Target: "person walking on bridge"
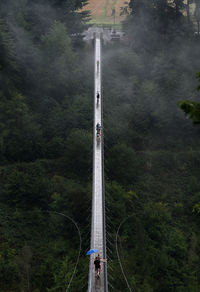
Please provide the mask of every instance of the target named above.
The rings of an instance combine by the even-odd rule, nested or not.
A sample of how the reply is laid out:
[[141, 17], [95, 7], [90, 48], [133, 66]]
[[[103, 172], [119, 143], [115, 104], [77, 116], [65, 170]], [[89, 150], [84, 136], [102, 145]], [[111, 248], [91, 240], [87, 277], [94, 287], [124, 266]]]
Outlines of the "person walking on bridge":
[[97, 104], [99, 104], [100, 95], [98, 91], [97, 94]]
[[103, 259], [99, 256], [101, 255], [99, 253], [97, 257], [96, 257], [94, 261], [95, 269], [95, 274], [98, 279], [100, 277], [101, 267], [101, 262], [106, 262], [107, 260], [108, 259]]
[[97, 134], [101, 135], [99, 134], [101, 134], [101, 128], [102, 128], [99, 122], [98, 124], [97, 122], [96, 127]]

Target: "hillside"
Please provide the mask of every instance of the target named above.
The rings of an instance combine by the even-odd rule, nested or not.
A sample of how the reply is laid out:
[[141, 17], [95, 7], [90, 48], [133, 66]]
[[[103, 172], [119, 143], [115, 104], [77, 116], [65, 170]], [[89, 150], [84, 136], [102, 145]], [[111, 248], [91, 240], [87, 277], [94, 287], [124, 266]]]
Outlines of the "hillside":
[[[96, 28], [99, 23], [113, 23], [108, 1], [100, 0], [102, 15], [91, 20], [95, 23], [90, 31], [103, 32], [101, 50], [94, 54], [93, 42], [84, 42], [80, 36], [90, 25], [85, 25], [88, 13], [79, 13], [85, 0], [37, 1], [8, 0], [0, 2], [0, 232], [0, 292], [83, 292], [87, 291], [90, 258], [85, 255], [90, 248], [92, 219], [93, 167], [93, 137], [97, 121], [94, 111], [98, 88], [94, 84], [95, 78], [103, 77], [98, 106], [100, 120], [100, 103], [103, 108], [103, 120], [101, 120], [102, 146], [104, 162], [102, 169], [105, 186], [105, 216], [107, 245], [106, 252], [109, 290], [116, 292], [128, 291], [121, 269], [122, 265], [131, 291], [154, 292], [200, 292], [200, 109], [200, 60], [199, 56], [200, 36], [196, 34], [196, 28], [188, 20], [183, 0], [176, 1], [176, 6], [169, 6], [167, 1], [162, 1], [162, 6], [158, 5], [161, 1], [149, 0], [130, 0], [135, 17], [127, 17], [123, 24], [124, 42], [103, 42], [110, 29]], [[181, 101], [186, 101], [183, 109], [187, 114], [187, 119], [179, 106]], [[98, 72], [98, 61], [93, 58], [101, 56]], [[99, 212], [99, 202], [95, 212]], [[98, 179], [102, 175], [95, 173]]]
[[124, 16], [120, 16], [121, 8], [127, 5], [126, 3], [130, 1], [120, 0], [104, 0], [100, 1], [96, 0], [90, 0], [88, 4], [84, 8], [84, 10], [90, 10], [91, 14], [91, 22], [93, 23], [108, 24], [112, 24], [114, 21], [112, 14], [112, 10], [115, 9], [116, 13], [116, 23], [120, 23], [124, 18]]

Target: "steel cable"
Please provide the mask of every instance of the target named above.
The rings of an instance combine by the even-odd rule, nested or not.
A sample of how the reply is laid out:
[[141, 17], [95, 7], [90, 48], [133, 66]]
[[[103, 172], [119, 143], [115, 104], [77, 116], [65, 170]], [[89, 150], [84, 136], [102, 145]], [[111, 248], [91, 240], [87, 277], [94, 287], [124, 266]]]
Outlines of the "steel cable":
[[132, 291], [127, 279], [122, 265], [119, 254], [118, 246], [117, 241], [118, 243], [118, 237], [119, 231], [122, 225], [123, 224], [124, 224], [126, 220], [127, 220], [132, 216], [130, 216], [121, 221], [117, 230], [116, 237], [116, 249], [117, 255], [121, 270], [122, 273], [126, 282], [128, 288], [130, 292], [132, 292]]
[[46, 212], [57, 214], [63, 216], [67, 218], [72, 221], [75, 226], [78, 232], [79, 236], [80, 243], [79, 246], [79, 250], [77, 259], [74, 270], [73, 271], [73, 272], [68, 285], [66, 289], [66, 292], [68, 291], [70, 287], [74, 276], [76, 271], [77, 267], [80, 257], [81, 250], [82, 246], [82, 239], [80, 230], [76, 222], [69, 216], [62, 213], [61, 213], [54, 211], [48, 211]]

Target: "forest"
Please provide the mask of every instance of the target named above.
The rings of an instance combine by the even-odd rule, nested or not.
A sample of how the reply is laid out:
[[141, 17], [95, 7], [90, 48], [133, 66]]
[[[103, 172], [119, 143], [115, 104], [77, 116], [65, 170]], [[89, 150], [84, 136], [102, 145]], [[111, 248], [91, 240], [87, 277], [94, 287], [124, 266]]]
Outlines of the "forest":
[[[199, 231], [200, 217], [200, 107], [199, 103], [200, 91], [200, 36], [196, 34], [200, 11], [200, 1], [196, 0], [196, 21], [188, 14], [188, 7], [183, 0], [131, 0], [125, 10], [127, 15], [122, 27], [125, 35], [124, 42], [104, 44], [102, 48], [102, 75], [104, 106], [104, 127], [105, 183], [109, 290], [114, 292], [129, 291], [120, 269], [115, 247], [117, 243], [122, 265], [132, 291], [143, 292], [200, 292], [200, 235]], [[0, 292], [66, 292], [79, 253], [80, 239], [73, 219], [79, 228], [82, 240], [81, 255], [69, 292], [87, 291], [89, 260], [85, 255], [90, 245], [90, 235], [92, 180], [93, 79], [94, 49], [77, 36], [88, 28], [89, 11], [81, 12], [81, 8], [87, 4], [88, 0], [0, 0]], [[116, 231], [119, 235], [116, 243]]]

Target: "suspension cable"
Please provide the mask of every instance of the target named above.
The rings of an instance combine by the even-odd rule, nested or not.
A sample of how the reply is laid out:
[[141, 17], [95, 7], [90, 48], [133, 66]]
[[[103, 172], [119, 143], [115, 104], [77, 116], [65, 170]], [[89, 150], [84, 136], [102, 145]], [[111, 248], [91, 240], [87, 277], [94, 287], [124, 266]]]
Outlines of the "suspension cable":
[[74, 276], [76, 271], [77, 267], [80, 257], [81, 250], [82, 246], [82, 242], [81, 233], [79, 228], [76, 222], [69, 216], [59, 212], [53, 211], [47, 211], [50, 213], [54, 213], [65, 217], [72, 221], [76, 228], [78, 232], [79, 236], [80, 243], [79, 246], [79, 251], [77, 259], [74, 270], [73, 271], [73, 272], [68, 285], [66, 289], [66, 292], [68, 291], [70, 287]]
[[125, 222], [126, 221], [131, 217], [134, 215], [130, 215], [132, 216], [129, 216], [121, 221], [121, 222], [118, 227], [116, 235], [116, 249], [117, 255], [121, 270], [122, 273], [126, 282], [128, 288], [130, 292], [132, 292], [132, 291], [129, 284], [124, 271], [120, 258], [119, 253], [118, 246], [117, 241], [118, 243], [118, 237], [119, 231], [121, 227]]

